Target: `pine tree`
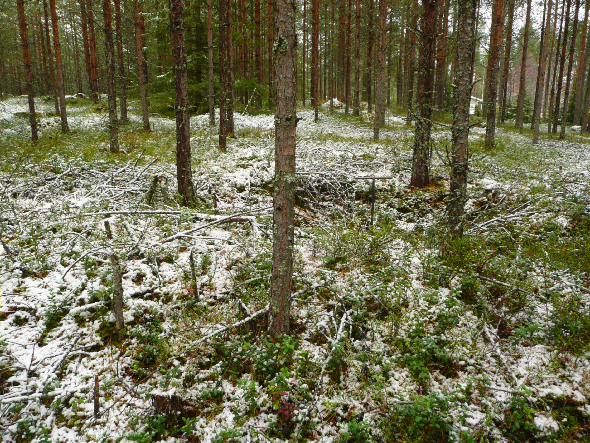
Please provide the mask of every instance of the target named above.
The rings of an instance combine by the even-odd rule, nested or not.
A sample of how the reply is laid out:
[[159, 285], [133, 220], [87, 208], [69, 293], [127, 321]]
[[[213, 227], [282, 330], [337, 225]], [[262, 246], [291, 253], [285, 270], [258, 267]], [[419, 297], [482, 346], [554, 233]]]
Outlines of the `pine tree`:
[[37, 123], [35, 109], [33, 83], [33, 76], [31, 68], [31, 59], [29, 49], [29, 41], [27, 33], [27, 27], [24, 4], [24, 0], [17, 0], [17, 8], [21, 42], [27, 87], [27, 92], [29, 108], [29, 114], [31, 130], [31, 139], [34, 141], [38, 140]]

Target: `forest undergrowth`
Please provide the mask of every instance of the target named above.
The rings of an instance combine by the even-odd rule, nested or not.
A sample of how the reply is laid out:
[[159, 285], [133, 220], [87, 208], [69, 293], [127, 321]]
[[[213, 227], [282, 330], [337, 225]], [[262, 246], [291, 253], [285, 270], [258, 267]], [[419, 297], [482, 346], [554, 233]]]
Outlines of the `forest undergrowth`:
[[[432, 184], [424, 190], [409, 189], [413, 128], [391, 114], [378, 142], [373, 142], [371, 116], [354, 117], [323, 111], [317, 124], [308, 108], [298, 112], [295, 269], [290, 334], [273, 340], [265, 333], [271, 268], [271, 219], [274, 142], [272, 115], [235, 115], [237, 137], [221, 153], [207, 116], [192, 117], [193, 178], [199, 205], [189, 209], [180, 206], [176, 191], [173, 119], [152, 116], [154, 131], [145, 134], [135, 112], [121, 130], [122, 154], [109, 154], [104, 110], [83, 99], [70, 105], [72, 133], [61, 135], [57, 116], [41, 114], [42, 140], [33, 146], [25, 137], [24, 99], [3, 100], [0, 139], [0, 286], [0, 421], [2, 442], [157, 441], [235, 442], [299, 441], [386, 442], [459, 442], [590, 441], [590, 140], [570, 131], [565, 142], [545, 137], [535, 148], [528, 137], [503, 127], [494, 150], [484, 150], [482, 128], [471, 129], [466, 233], [461, 240], [449, 243], [445, 236], [445, 199], [448, 188], [449, 131], [441, 127], [434, 132]], [[125, 330], [115, 335], [111, 303], [113, 290], [113, 253], [122, 265]], [[113, 237], [108, 240], [104, 223], [109, 220]]]

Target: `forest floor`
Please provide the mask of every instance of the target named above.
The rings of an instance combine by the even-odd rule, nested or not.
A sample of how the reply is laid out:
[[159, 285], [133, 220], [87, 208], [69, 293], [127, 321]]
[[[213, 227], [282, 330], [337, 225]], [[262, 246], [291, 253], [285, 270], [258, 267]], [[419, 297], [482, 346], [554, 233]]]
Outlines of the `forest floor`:
[[[439, 127], [434, 134], [431, 186], [423, 190], [409, 189], [413, 127], [390, 115], [379, 142], [372, 141], [371, 116], [353, 117], [323, 109], [316, 124], [311, 109], [298, 110], [296, 240], [291, 335], [271, 341], [265, 333], [271, 259], [274, 116], [267, 114], [235, 116], [236, 136], [222, 153], [206, 116], [192, 117], [193, 176], [199, 203], [195, 209], [180, 208], [176, 194], [174, 119], [152, 115], [153, 132], [144, 134], [137, 109], [121, 130], [121, 154], [108, 153], [105, 106], [82, 100], [69, 100], [70, 133], [62, 134], [50, 103], [39, 102], [41, 135], [36, 146], [27, 140], [26, 99], [12, 98], [0, 102], [0, 433], [2, 442], [171, 441], [224, 442], [310, 441], [459, 442], [590, 441], [590, 140], [569, 130], [565, 142], [546, 136], [533, 148], [529, 133], [519, 134], [506, 126], [498, 131], [496, 149], [483, 149], [483, 128], [471, 130], [466, 234], [460, 242], [445, 243], [445, 194], [448, 188], [449, 128]], [[116, 337], [110, 305], [113, 272], [110, 257], [114, 252], [122, 264], [126, 330]], [[371, 224], [371, 177], [376, 177], [375, 204]], [[113, 240], [106, 239], [104, 220], [112, 226]], [[95, 415], [95, 391], [100, 407]]]

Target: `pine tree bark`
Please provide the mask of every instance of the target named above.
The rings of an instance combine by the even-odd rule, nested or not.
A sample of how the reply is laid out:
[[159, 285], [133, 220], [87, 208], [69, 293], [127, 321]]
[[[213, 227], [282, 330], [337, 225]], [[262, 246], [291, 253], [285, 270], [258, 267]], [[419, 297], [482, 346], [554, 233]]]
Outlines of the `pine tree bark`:
[[371, 113], [372, 109], [373, 99], [372, 88], [373, 79], [372, 81], [372, 70], [374, 38], [374, 0], [370, 0], [369, 5], [368, 30], [368, 44], [366, 66], [366, 75], [367, 79], [366, 88], [368, 107], [368, 112]]
[[124, 63], [122, 29], [122, 17], [120, 0], [114, 0], [115, 14], [115, 20], [117, 56], [119, 79], [119, 84], [120, 92], [119, 90], [121, 112], [121, 116], [120, 118], [122, 122], [128, 121], [127, 110], [126, 81], [126, 75]]
[[[318, 113], [319, 109], [319, 69], [320, 65], [319, 58], [319, 0], [312, 0], [312, 48], [311, 71], [311, 97], [314, 110], [314, 121], [317, 122], [319, 117]], [[360, 3], [360, 0], [356, 1]]]
[[184, 0], [170, 0], [170, 21], [172, 56], [174, 79], [176, 126], [176, 157], [178, 192], [182, 198], [182, 205], [187, 206], [193, 205], [195, 200], [191, 164], [190, 131], [190, 122], [188, 88], [184, 33]]
[[220, 86], [219, 90], [220, 100], [219, 131], [219, 146], [221, 150], [225, 150], [227, 146], [227, 115], [226, 117], [227, 109], [228, 80], [229, 62], [227, 59], [228, 54], [227, 27], [229, 26], [227, 22], [228, 10], [228, 0], [219, 0], [219, 56]]
[[339, 25], [338, 52], [338, 66], [337, 89], [337, 97], [340, 102], [344, 102], [345, 100], [344, 94], [345, 88], [346, 52], [346, 0], [338, 0]]
[[268, 0], [268, 9], [267, 13], [268, 25], [268, 71], [269, 93], [269, 98], [268, 105], [270, 109], [272, 107], [272, 103], [274, 99], [274, 69], [273, 52], [274, 30], [274, 12], [273, 10], [274, 0]]
[[[264, 79], [264, 73], [262, 57], [261, 52], [261, 7], [260, 0], [255, 0], [254, 8], [255, 10], [255, 19], [254, 17], [255, 25], [254, 33], [255, 67], [259, 86], [262, 86]], [[261, 102], [261, 96], [259, 91], [257, 98], [257, 106], [260, 107], [262, 103]], [[211, 0], [207, 1], [211, 3]]]
[[118, 132], [119, 124], [117, 115], [116, 92], [116, 79], [115, 54], [112, 24], [112, 14], [110, 0], [103, 0], [102, 10], [103, 9], [105, 36], [105, 45], [107, 61], [107, 74], [109, 121], [109, 131], [110, 151], [114, 153], [119, 152]]
[[[513, 24], [515, 9], [515, 0], [508, 0], [507, 9], [507, 23], [505, 29], [505, 34], [504, 57], [502, 65], [502, 73], [500, 83], [500, 109], [499, 122], [505, 123], [508, 92], [508, 80], [510, 69], [510, 65], [513, 31]], [[529, 26], [524, 26], [528, 30]], [[528, 34], [526, 39], [528, 44]]]
[[431, 140], [432, 116], [434, 97], [434, 82], [436, 51], [437, 23], [437, 14], [438, 0], [423, 0], [422, 7], [422, 16], [421, 20], [419, 62], [417, 100], [418, 114], [416, 120], [411, 182], [410, 187], [423, 188], [429, 185], [429, 171]]
[[573, 124], [577, 126], [581, 124], [584, 96], [583, 90], [587, 69], [587, 61], [589, 57], [590, 47], [587, 43], [588, 22], [590, 7], [590, 1], [586, 1], [585, 12], [580, 44], [580, 53], [576, 78], [576, 93], [574, 109]]
[[544, 89], [547, 56], [548, 42], [550, 34], [551, 14], [553, 2], [549, 0], [549, 4], [545, 3], [546, 13], [544, 23], [544, 29], [542, 35], [540, 59], [539, 64], [537, 78], [537, 83], [535, 93], [535, 98], [533, 112], [533, 144], [537, 146], [539, 137], [540, 123], [540, 116], [542, 108], [542, 96]]
[[143, 49], [143, 28], [141, 19], [143, 12], [139, 0], [134, 0], [134, 32], [136, 51], [138, 79], [139, 95], [142, 111], [143, 131], [150, 131], [150, 126], [147, 103], [146, 90], [146, 76]]
[[468, 147], [469, 127], [469, 113], [472, 85], [472, 74], [474, 62], [474, 49], [476, 45], [476, 5], [478, 0], [458, 0], [457, 55], [454, 83], [455, 87], [454, 98], [452, 137], [453, 143], [450, 174], [450, 190], [447, 205], [448, 228], [451, 239], [457, 239], [463, 235], [464, 219], [464, 208], [467, 196]]
[[353, 115], [360, 116], [360, 59], [361, 54], [360, 47], [361, 16], [361, 0], [356, 0], [355, 9], [356, 16], [355, 27], [355, 82], [353, 110]]
[[[215, 105], [214, 82], [214, 57], [213, 34], [213, 5], [212, 0], [207, 0], [207, 24], [208, 46], [208, 96], [209, 118], [209, 124], [213, 127], [215, 124]], [[261, 83], [260, 72], [262, 72], [262, 67], [259, 59], [257, 62], [257, 66], [259, 70], [259, 79]], [[257, 54], [258, 58], [260, 58], [260, 40], [258, 37]], [[257, 0], [258, 9], [260, 5], [259, 0]], [[258, 31], [259, 29], [259, 22], [258, 24]]]
[[504, 23], [503, 20], [504, 0], [494, 0], [492, 15], [492, 21], [490, 35], [490, 48], [487, 67], [488, 71], [488, 81], [486, 85], [486, 89], [487, 103], [485, 103], [487, 110], [486, 117], [487, 121], [485, 143], [485, 148], [492, 148], [495, 144], [495, 134], [496, 112], [497, 92], [499, 64], [499, 56]]
[[[553, 65], [553, 57], [555, 50], [556, 36], [558, 13], [558, 0], [556, 0], [555, 6], [555, 10], [553, 24], [553, 28], [551, 40], [551, 48], [548, 54], [548, 61], [545, 82], [545, 88], [543, 92], [541, 102], [542, 102], [541, 109], [541, 113], [546, 119], [547, 115], [547, 111], [550, 106], [549, 93], [551, 88], [552, 82], [551, 70]], [[549, 17], [550, 20], [550, 14]]]
[[92, 64], [90, 56], [90, 49], [88, 35], [86, 5], [84, 0], [80, 0], [79, 4], [81, 12], [81, 24], [83, 44], [86, 71], [89, 87], [91, 94], [93, 89], [92, 78]]
[[305, 107], [306, 99], [306, 62], [307, 56], [306, 52], [307, 34], [307, 25], [306, 21], [307, 17], [307, 0], [303, 0], [303, 24], [302, 55], [302, 101], [303, 107]]
[[92, 0], [86, 0], [86, 7], [88, 30], [89, 45], [91, 62], [92, 84], [92, 97], [95, 103], [98, 101], [98, 95], [100, 91], [99, 71], [99, 67], [96, 43], [96, 39], [94, 21], [94, 15], [92, 7]]
[[56, 114], [60, 114], [57, 84], [55, 72], [53, 53], [51, 48], [52, 46], [49, 28], [49, 16], [47, 4], [47, 0], [43, 0], [44, 14], [44, 23], [45, 33], [47, 44], [47, 50], [48, 54], [50, 75], [51, 87], [53, 95], [54, 101], [54, 106]]
[[414, 82], [415, 70], [416, 33], [418, 32], [418, 19], [419, 11], [418, 0], [414, 0], [412, 14], [413, 14], [409, 41], [409, 47], [407, 53], [408, 58], [406, 64], [407, 70], [406, 77], [407, 75], [406, 96], [407, 122], [409, 125], [413, 119]]
[[24, 3], [24, 0], [17, 0], [17, 10], [20, 34], [23, 57], [25, 73], [25, 77], [27, 85], [27, 90], [29, 109], [29, 115], [31, 130], [31, 138], [34, 142], [38, 140], [38, 133], [34, 99], [33, 80], [33, 76], [31, 68], [31, 61], [29, 49], [29, 41], [27, 33], [27, 27]]
[[[557, 40], [557, 43], [555, 47], [555, 59], [553, 69], [550, 93], [549, 97], [548, 110], [548, 127], [547, 132], [552, 134], [552, 127], [554, 108], [554, 100], [556, 92], [556, 86], [557, 72], [559, 64], [559, 57], [560, 49], [562, 44], [562, 40], [563, 26], [565, 18], [565, 13], [564, 15], [566, 1], [563, 0], [561, 12], [560, 27]], [[558, 14], [557, 7], [556, 9], [556, 20]]]
[[374, 131], [374, 140], [379, 140], [379, 132], [385, 121], [385, 108], [386, 100], [385, 96], [386, 90], [386, 68], [385, 57], [386, 49], [388, 0], [379, 0], [378, 36], [377, 67], [377, 78], [375, 102]]
[[[560, 60], [558, 81], [557, 82], [557, 89], [555, 97], [555, 103], [552, 117], [553, 121], [553, 127], [552, 132], [557, 133], [558, 122], [560, 114], [561, 95], [563, 88], [563, 82], [566, 60], [567, 44], [569, 36], [569, 29], [571, 6], [571, 0], [567, 0], [566, 7], [565, 22], [563, 30], [563, 36], [562, 40]], [[565, 104], [566, 108], [567, 104]]]
[[566, 78], [566, 83], [562, 113], [561, 128], [559, 139], [565, 139], [565, 129], [567, 121], [567, 115], [568, 107], [574, 61], [574, 56], [576, 41], [578, 22], [578, 16], [580, 5], [580, 0], [576, 0], [574, 15], [574, 20], [572, 28], [572, 35], [570, 45], [568, 67]]
[[68, 132], [69, 128], [67, 120], [66, 104], [65, 99], [65, 89], [63, 73], [63, 69], [59, 36], [58, 23], [55, 0], [50, 0], [50, 7], [52, 23], [54, 48], [56, 61], [57, 81], [59, 96], [61, 123], [61, 128], [63, 132]]
[[403, 63], [404, 57], [404, 48], [406, 39], [405, 28], [406, 27], [402, 26], [400, 31], [400, 35], [398, 57], [398, 63], [396, 79], [396, 107], [403, 107], [403, 71], [404, 67]]
[[444, 0], [444, 4], [439, 22], [439, 31], [440, 37], [437, 42], [437, 57], [436, 66], [435, 89], [435, 106], [438, 111], [442, 112], [444, 109], [446, 93], [447, 73], [447, 59], [448, 45], [447, 41], [448, 27], [448, 18], [451, 1], [449, 0]]
[[294, 231], [294, 196], [297, 180], [295, 174], [295, 140], [297, 120], [296, 113], [296, 63], [295, 0], [276, 0], [274, 55], [276, 74], [276, 94], [277, 100], [275, 114], [275, 167], [273, 215], [274, 224], [273, 231], [273, 257], [268, 332], [272, 336], [289, 332], [289, 327], [293, 265]]
[[524, 36], [523, 40], [521, 64], [519, 87], [519, 92], [517, 102], [517, 109], [515, 125], [520, 131], [522, 134], [524, 115], [524, 102], [526, 90], [526, 70], [528, 47], [530, 24], [531, 8], [532, 0], [527, 0], [527, 7]]
[[347, 11], [346, 15], [347, 19], [346, 45], [345, 64], [345, 79], [344, 83], [345, 91], [345, 114], [349, 114], [350, 107], [351, 71], [351, 42], [352, 38], [351, 33], [351, 22], [352, 0], [348, 0]]

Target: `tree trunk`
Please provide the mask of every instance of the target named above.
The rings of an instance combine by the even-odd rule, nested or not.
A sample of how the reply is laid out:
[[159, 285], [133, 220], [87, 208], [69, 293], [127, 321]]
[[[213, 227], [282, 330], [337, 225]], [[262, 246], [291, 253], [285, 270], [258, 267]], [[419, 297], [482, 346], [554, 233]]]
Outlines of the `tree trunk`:
[[574, 118], [573, 125], [581, 125], [584, 97], [583, 89], [587, 70], [587, 61], [589, 57], [590, 47], [587, 43], [588, 22], [590, 7], [590, 1], [586, 1], [585, 12], [582, 34], [581, 33], [580, 53], [576, 78], [576, 94], [574, 112]]
[[59, 94], [61, 122], [61, 127], [63, 132], [68, 132], [69, 130], [67, 119], [65, 96], [65, 88], [63, 74], [63, 68], [62, 63], [60, 42], [59, 38], [58, 23], [55, 0], [50, 0], [50, 7], [52, 22], [54, 47], [56, 62], [57, 78], [57, 82]]
[[486, 86], [487, 103], [485, 103], [487, 110], [486, 116], [487, 120], [485, 143], [485, 148], [492, 148], [495, 144], [495, 130], [496, 110], [499, 61], [499, 57], [501, 42], [503, 31], [503, 20], [504, 0], [494, 0], [490, 36], [490, 48], [487, 67], [488, 73], [488, 82]]
[[353, 115], [359, 116], [360, 114], [360, 45], [361, 11], [361, 0], [356, 0], [355, 11], [356, 15], [355, 28], [355, 79], [354, 100], [354, 104]]
[[[556, 40], [555, 41], [557, 24], [558, 12], [558, 0], [556, 0], [555, 6], [555, 10], [553, 24], [553, 28], [551, 40], [551, 48], [547, 55], [549, 57], [547, 66], [545, 86], [544, 90], [542, 94], [541, 103], [541, 111], [540, 111], [544, 118], [548, 117], [547, 116], [547, 109], [550, 108], [549, 103], [549, 92], [551, 88], [552, 80], [551, 72], [552, 64], [552, 60], [554, 52]], [[550, 20], [550, 13], [549, 18]]]
[[[500, 114], [499, 119], [501, 123], [504, 123], [506, 117], [506, 113], [508, 90], [508, 80], [510, 69], [510, 62], [512, 45], [513, 29], [513, 23], [515, 8], [515, 0], [508, 0], [507, 23], [505, 30], [505, 34], [504, 57], [502, 65], [502, 74], [500, 82]], [[528, 33], [525, 39], [528, 45]], [[527, 24], [525, 34], [529, 27]]]
[[520, 73], [519, 92], [517, 102], [516, 126], [522, 134], [523, 127], [524, 107], [524, 102], [526, 90], [526, 69], [528, 45], [530, 24], [531, 6], [532, 2], [531, 0], [527, 0], [527, 7], [525, 27], [522, 50], [521, 67]]
[[125, 123], [128, 119], [127, 112], [126, 83], [126, 75], [125, 71], [123, 50], [122, 29], [122, 18], [120, 0], [114, 0], [116, 29], [116, 41], [118, 62], [120, 97], [121, 117], [121, 121]]
[[446, 96], [447, 68], [447, 51], [448, 45], [447, 41], [448, 27], [448, 17], [451, 1], [449, 0], [444, 0], [444, 8], [440, 14], [439, 27], [440, 38], [438, 39], [437, 46], [436, 76], [435, 79], [435, 109], [440, 112], [444, 111], [445, 100]]
[[268, 70], [269, 92], [269, 102], [268, 100], [269, 109], [272, 105], [273, 97], [275, 91], [274, 84], [274, 71], [273, 52], [274, 30], [274, 25], [273, 10], [274, 0], [268, 0], [268, 10], [267, 14], [268, 22]]
[[432, 112], [434, 97], [434, 84], [437, 26], [437, 0], [423, 0], [420, 36], [419, 69], [418, 78], [417, 105], [419, 113], [416, 120], [412, 170], [410, 186], [420, 188], [428, 187], [429, 181], [429, 169], [431, 144]]
[[387, 29], [387, 17], [388, 9], [387, 0], [379, 0], [378, 41], [377, 66], [377, 78], [375, 104], [374, 129], [374, 140], [379, 140], [379, 132], [385, 121], [386, 87], [386, 65], [385, 61]]
[[92, 77], [92, 65], [90, 53], [90, 48], [88, 36], [87, 16], [85, 0], [81, 0], [79, 3], [81, 11], [81, 23], [85, 63], [87, 77], [88, 79], [89, 89], [92, 95], [93, 88]]
[[578, 23], [578, 16], [580, 5], [580, 0], [576, 0], [575, 6], [574, 19], [572, 30], [572, 35], [570, 45], [569, 54], [568, 69], [566, 79], [566, 86], [565, 88], [562, 115], [561, 129], [559, 139], [565, 139], [565, 129], [567, 121], [567, 115], [572, 75], [574, 60], [574, 56]]
[[274, 56], [277, 81], [276, 93], [277, 101], [275, 115], [275, 167], [273, 215], [274, 224], [273, 233], [273, 257], [270, 304], [268, 331], [271, 336], [289, 332], [290, 305], [293, 265], [294, 231], [294, 196], [297, 180], [295, 174], [295, 140], [297, 119], [296, 114], [296, 59], [295, 0], [276, 0]]
[[331, 27], [330, 50], [330, 92], [330, 113], [334, 112], [333, 111], [333, 102], [335, 94], [335, 74], [334, 57], [335, 53], [334, 49], [335, 17], [335, 4], [334, 0], [331, 0]]
[[[208, 95], [209, 117], [209, 124], [214, 127], [215, 123], [215, 111], [214, 107], [215, 105], [214, 82], [214, 57], [213, 34], [213, 5], [212, 0], [207, 0], [207, 23], [208, 45]], [[258, 38], [257, 55], [260, 56], [260, 42]], [[262, 67], [257, 61], [257, 65], [262, 71]], [[257, 0], [258, 4], [259, 7], [259, 0]]]
[[47, 46], [50, 73], [51, 81], [51, 86], [54, 99], [54, 105], [56, 114], [60, 114], [60, 111], [58, 97], [58, 91], [53, 58], [51, 46], [52, 46], [51, 41], [49, 30], [49, 17], [47, 4], [47, 0], [43, 0], [44, 12], [44, 23]]
[[366, 85], [367, 92], [368, 112], [371, 113], [372, 111], [372, 67], [373, 57], [374, 35], [374, 0], [370, 0], [369, 4], [368, 35], [368, 44], [366, 65], [367, 79], [367, 87]]
[[345, 102], [344, 91], [345, 91], [346, 51], [346, 0], [338, 0], [339, 26], [338, 51], [338, 66], [337, 89], [337, 97], [340, 102]]
[[396, 79], [396, 107], [403, 107], [403, 70], [404, 50], [405, 42], [407, 39], [405, 33], [405, 29], [402, 25], [400, 32], [399, 50], [398, 57], [398, 65]]
[[352, 38], [351, 33], [351, 22], [352, 0], [348, 0], [347, 11], [347, 22], [346, 43], [345, 66], [345, 80], [344, 84], [345, 88], [345, 113], [349, 114], [350, 107], [351, 71], [351, 42]]
[[141, 18], [143, 11], [139, 4], [139, 0], [134, 0], [134, 21], [135, 41], [137, 61], [138, 82], [139, 90], [139, 95], [142, 111], [143, 131], [150, 131], [150, 127], [145, 86], [146, 82], [145, 67], [143, 53], [143, 37], [142, 30], [143, 28]]
[[[555, 88], [556, 84], [557, 75], [557, 71], [559, 64], [559, 54], [562, 42], [563, 23], [565, 19], [564, 15], [565, 7], [565, 0], [562, 0], [562, 6], [560, 24], [560, 28], [558, 36], [557, 43], [555, 49], [555, 60], [553, 70], [549, 100], [548, 107], [548, 127], [547, 132], [550, 133], [552, 132], [552, 126], [554, 107]], [[556, 20], [557, 18], [558, 12], [556, 7]]]
[[569, 28], [571, 5], [571, 0], [567, 0], [566, 11], [561, 50], [559, 73], [557, 84], [557, 89], [555, 98], [555, 102], [553, 114], [553, 133], [557, 133], [558, 121], [560, 114], [561, 95], [563, 88], [563, 80], [565, 68], [567, 44], [569, 35]]
[[[255, 68], [257, 72], [257, 77], [260, 89], [264, 80], [264, 76], [263, 63], [261, 53], [261, 9], [260, 0], [255, 0], [255, 24], [254, 35], [255, 57]], [[259, 91], [257, 101], [257, 106], [260, 107], [262, 103], [260, 98], [261, 96]], [[208, 4], [210, 4], [212, 0], [208, 0]], [[211, 42], [211, 48], [212, 46], [212, 40]]]
[[474, 51], [477, 36], [476, 27], [476, 4], [478, 0], [458, 0], [457, 55], [454, 83], [455, 89], [452, 135], [453, 145], [451, 157], [450, 180], [450, 190], [447, 202], [447, 210], [449, 234], [452, 239], [460, 238], [463, 234], [464, 216], [464, 208], [467, 196], [468, 147], [469, 127], [469, 113], [472, 85], [472, 73], [474, 61]]
[[[319, 117], [318, 113], [319, 107], [319, 0], [312, 0], [312, 48], [311, 71], [311, 97], [314, 110], [314, 121], [317, 122]], [[360, 3], [360, 0], [356, 1]]]
[[110, 151], [114, 153], [119, 152], [118, 131], [119, 124], [117, 116], [116, 91], [116, 80], [115, 53], [112, 26], [112, 14], [110, 0], [103, 0], [103, 11], [105, 31], [105, 45], [107, 61], [107, 71], [109, 122], [109, 129]]
[[228, 13], [228, 0], [219, 0], [219, 53], [220, 87], [219, 91], [220, 97], [219, 135], [219, 145], [220, 149], [225, 150], [227, 146], [226, 138], [228, 130], [227, 127], [227, 102], [229, 75], [228, 47]]
[[192, 178], [190, 138], [190, 123], [188, 89], [184, 35], [184, 0], [170, 0], [170, 21], [172, 56], [173, 65], [175, 97], [176, 129], [176, 157], [178, 192], [182, 198], [182, 205], [187, 206], [194, 205], [194, 190]]
[[38, 140], [38, 134], [34, 100], [33, 81], [33, 75], [31, 69], [31, 64], [27, 31], [26, 17], [25, 15], [24, 0], [17, 0], [17, 8], [21, 42], [27, 87], [27, 91], [29, 108], [29, 114], [31, 129], [31, 139], [34, 141]]
[[415, 62], [416, 40], [416, 34], [418, 31], [418, 17], [419, 11], [418, 0], [414, 0], [413, 5], [413, 15], [409, 41], [409, 48], [407, 52], [408, 55], [408, 59], [406, 63], [407, 71], [406, 101], [407, 115], [407, 123], [410, 124], [413, 119], [413, 106], [414, 86]]
[[307, 29], [306, 23], [307, 7], [307, 1], [303, 0], [303, 26], [302, 31], [303, 29], [302, 52], [302, 101], [303, 107], [305, 107], [306, 99], [306, 60], [307, 56], [306, 51]]
[[98, 71], [99, 67], [97, 52], [94, 19], [94, 15], [92, 7], [92, 0], [86, 0], [86, 8], [88, 27], [88, 33], [90, 54], [92, 69], [91, 71], [92, 75], [92, 88], [91, 90], [93, 99], [96, 104], [100, 88], [99, 75]]
[[533, 137], [533, 143], [534, 145], [538, 144], [539, 131], [540, 127], [540, 116], [542, 108], [541, 100], [544, 89], [546, 65], [547, 59], [547, 52], [551, 21], [552, 0], [549, 0], [549, 5], [545, 4], [546, 12], [544, 23], [544, 30], [542, 34], [541, 49], [539, 65], [538, 70], [537, 85], [535, 93], [535, 102], [533, 112], [533, 128], [534, 132]]

